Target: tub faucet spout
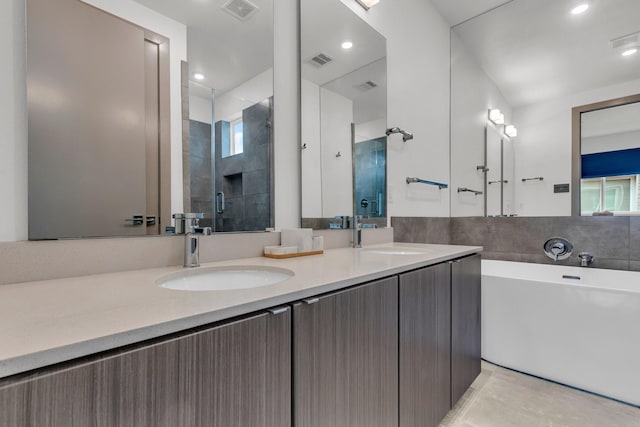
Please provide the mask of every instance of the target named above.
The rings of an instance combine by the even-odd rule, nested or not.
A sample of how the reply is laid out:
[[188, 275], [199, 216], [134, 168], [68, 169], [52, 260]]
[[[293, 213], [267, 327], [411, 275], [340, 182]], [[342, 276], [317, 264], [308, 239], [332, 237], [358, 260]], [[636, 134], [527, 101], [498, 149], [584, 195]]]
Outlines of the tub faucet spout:
[[595, 259], [591, 253], [586, 252], [582, 252], [578, 254], [578, 257], [580, 264], [581, 267], [587, 267], [594, 262]]

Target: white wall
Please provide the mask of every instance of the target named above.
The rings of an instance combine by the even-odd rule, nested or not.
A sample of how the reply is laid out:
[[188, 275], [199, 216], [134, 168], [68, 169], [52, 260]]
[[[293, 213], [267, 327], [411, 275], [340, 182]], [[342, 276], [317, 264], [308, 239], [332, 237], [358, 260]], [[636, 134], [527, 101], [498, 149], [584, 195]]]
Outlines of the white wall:
[[189, 94], [189, 116], [190, 120], [194, 120], [203, 123], [212, 124], [212, 99], [192, 94]]
[[326, 89], [320, 88], [320, 120], [322, 179], [322, 217], [334, 217], [340, 215], [353, 215], [353, 186], [351, 132], [351, 124], [353, 120], [353, 102], [349, 99]]
[[364, 11], [354, 0], [341, 0], [387, 39], [388, 115], [387, 122], [390, 127], [397, 126], [415, 134], [415, 139], [404, 144], [400, 135], [392, 135], [388, 140], [388, 186], [389, 216], [449, 216], [449, 191], [417, 184], [408, 185], [405, 180], [408, 175], [448, 183], [449, 176], [449, 26], [428, 0], [405, 0], [383, 1], [368, 11]]
[[[354, 102], [345, 97], [307, 80], [302, 80], [302, 141], [308, 145], [302, 152], [302, 206], [304, 218], [327, 218], [342, 215], [353, 215], [353, 189], [351, 129], [354, 113]], [[361, 141], [384, 135], [386, 121], [382, 119], [362, 124]], [[340, 157], [335, 157], [338, 152], [342, 153]]]
[[640, 148], [640, 131], [635, 131], [631, 132], [625, 132], [598, 136], [581, 139], [581, 154], [588, 154], [622, 150], [636, 148]]
[[367, 141], [385, 136], [385, 132], [387, 128], [387, 119], [385, 118], [375, 120], [356, 124], [355, 131], [355, 142], [357, 143]]
[[[477, 167], [484, 164], [485, 154], [485, 128], [488, 122], [488, 109], [499, 108], [505, 115], [505, 122], [512, 120], [512, 109], [493, 82], [475, 61], [457, 35], [453, 35], [451, 41], [452, 45], [451, 88], [451, 162], [452, 166], [451, 175], [451, 217], [484, 216], [484, 196], [472, 196], [471, 193], [458, 193], [456, 188], [463, 187], [483, 191], [485, 176]], [[488, 176], [491, 180], [500, 179], [499, 160], [499, 149], [497, 167], [491, 167]], [[497, 212], [493, 201], [488, 210], [488, 215], [500, 214], [499, 194]], [[492, 135], [501, 130], [490, 125], [489, 131]], [[487, 196], [491, 198], [495, 190], [495, 186]], [[497, 143], [499, 146], [499, 135]]]
[[215, 98], [214, 108], [215, 120], [231, 121], [240, 118], [243, 110], [274, 95], [273, 74], [273, 68], [270, 68], [234, 88]]
[[[572, 162], [571, 151], [572, 142], [571, 125], [571, 111], [573, 107], [579, 106], [633, 94], [640, 93], [640, 79], [622, 84], [597, 89], [564, 97], [547, 102], [514, 109], [514, 122], [518, 128], [519, 135], [514, 143], [515, 165], [515, 212], [521, 216], [571, 216], [571, 193], [553, 194], [553, 184], [571, 183], [571, 166]], [[521, 178], [535, 177], [544, 176], [544, 181], [521, 182]]]
[[297, 0], [274, 0], [274, 158], [275, 228], [288, 228], [300, 226], [301, 211], [300, 162], [300, 128], [299, 124], [300, 96], [300, 90], [296, 83], [300, 74], [298, 32], [298, 17], [299, 13]]
[[302, 79], [301, 84], [302, 101], [301, 116], [301, 126], [302, 144], [306, 144], [306, 148], [301, 151], [302, 168], [301, 173], [302, 205], [302, 218], [322, 218], [322, 171], [321, 148], [321, 136], [320, 125], [321, 121], [320, 106], [320, 87], [315, 83]]
[[0, 53], [3, 59], [0, 67], [0, 146], [0, 241], [8, 241], [23, 240], [27, 238], [27, 179], [28, 175], [27, 164], [26, 84], [25, 67], [24, 4], [23, 0], [10, 0], [0, 2]]

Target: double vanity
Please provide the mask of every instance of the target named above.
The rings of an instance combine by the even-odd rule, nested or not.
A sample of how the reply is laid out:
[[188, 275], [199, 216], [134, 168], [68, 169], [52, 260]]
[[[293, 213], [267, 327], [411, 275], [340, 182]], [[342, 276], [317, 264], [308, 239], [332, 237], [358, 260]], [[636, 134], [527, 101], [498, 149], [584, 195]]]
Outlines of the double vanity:
[[382, 426], [436, 426], [480, 371], [480, 247], [397, 244], [374, 245], [360, 249], [345, 248], [328, 250], [322, 255], [279, 260], [260, 257], [205, 264], [197, 269], [163, 268], [0, 286], [0, 319], [5, 327], [0, 331], [0, 425], [22, 426], [95, 425], [118, 426]]

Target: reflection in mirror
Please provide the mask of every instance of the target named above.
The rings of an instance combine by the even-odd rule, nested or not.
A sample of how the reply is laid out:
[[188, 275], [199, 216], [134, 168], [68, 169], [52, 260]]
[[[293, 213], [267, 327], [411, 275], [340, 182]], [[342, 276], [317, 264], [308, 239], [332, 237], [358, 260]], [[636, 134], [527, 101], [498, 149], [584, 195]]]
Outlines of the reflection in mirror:
[[352, 216], [355, 208], [355, 213], [369, 218], [362, 222], [386, 224], [386, 40], [339, 0], [320, 1], [301, 0], [301, 58], [302, 176], [302, 223], [304, 227], [329, 228], [331, 223], [342, 224], [335, 216]]
[[[579, 215], [579, 179], [571, 169], [580, 161], [580, 151], [572, 152], [572, 108], [640, 93], [640, 79], [637, 71], [640, 64], [640, 54], [622, 55], [638, 43], [640, 4], [637, 0], [601, 1], [591, 2], [591, 7], [581, 14], [571, 14], [572, 2], [552, 0], [514, 0], [451, 28], [451, 187], [482, 187], [485, 173], [475, 168], [483, 163], [483, 135], [490, 109], [500, 109], [504, 115], [504, 124], [496, 125], [498, 132], [504, 136], [506, 125], [516, 125], [518, 132], [503, 149], [503, 158], [512, 156], [513, 162], [503, 163], [503, 175], [513, 173], [513, 181], [504, 184], [503, 215], [536, 216], [558, 216]], [[451, 216], [482, 216], [484, 210], [480, 203], [470, 204], [452, 194]]]
[[592, 106], [588, 110], [579, 114], [581, 170], [580, 195], [580, 215], [601, 215], [640, 214], [640, 197], [640, 101], [626, 104], [596, 108]]
[[62, 0], [54, 2], [27, 0], [29, 137], [29, 239], [164, 234], [172, 212], [203, 212], [202, 226], [213, 226], [216, 231], [262, 230], [273, 225], [272, 133], [273, 97], [273, 0], [253, 0], [249, 2], [176, 2], [169, 0]]
[[485, 174], [485, 197], [484, 202], [486, 205], [485, 216], [493, 217], [496, 216], [509, 216], [512, 214], [513, 198], [513, 169], [514, 171], [512, 142], [507, 136], [502, 133], [493, 125], [486, 125], [486, 164], [487, 170]]

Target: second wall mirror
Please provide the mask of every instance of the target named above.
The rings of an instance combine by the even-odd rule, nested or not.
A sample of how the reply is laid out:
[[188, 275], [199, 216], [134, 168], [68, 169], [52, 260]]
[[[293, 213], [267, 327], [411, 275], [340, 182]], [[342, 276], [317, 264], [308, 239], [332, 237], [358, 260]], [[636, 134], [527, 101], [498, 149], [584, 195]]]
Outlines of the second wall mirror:
[[341, 225], [335, 216], [363, 215], [364, 222], [386, 225], [386, 115], [387, 101], [386, 40], [339, 0], [301, 0], [301, 103], [302, 129], [301, 152], [302, 224], [307, 227], [324, 228]]

